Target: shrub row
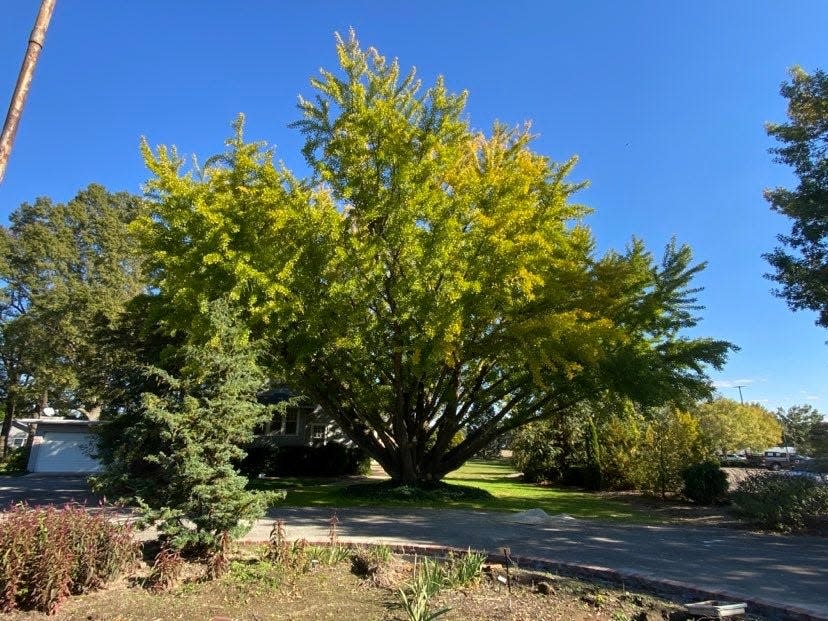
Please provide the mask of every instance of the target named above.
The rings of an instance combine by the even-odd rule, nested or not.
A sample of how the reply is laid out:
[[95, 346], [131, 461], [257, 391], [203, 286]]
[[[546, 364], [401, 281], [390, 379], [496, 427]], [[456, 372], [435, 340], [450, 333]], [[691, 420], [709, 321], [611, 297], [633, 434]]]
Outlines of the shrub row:
[[[787, 473], [763, 472], [748, 477], [740, 482], [739, 487], [729, 495], [737, 511], [744, 520], [760, 527], [784, 532], [801, 530], [813, 526], [818, 528], [828, 524], [828, 484], [815, 473]], [[684, 481], [684, 496], [698, 504], [710, 504], [726, 500], [728, 487], [727, 477], [717, 463], [705, 462], [688, 467], [683, 473]]]
[[743, 518], [761, 527], [783, 531], [794, 531], [803, 529], [813, 523], [828, 519], [828, 485], [807, 476], [788, 475], [776, 473], [763, 473], [749, 477], [743, 481], [732, 495], [732, 499], [736, 508]]
[[370, 469], [370, 460], [364, 451], [356, 447], [347, 447], [343, 444], [331, 442], [319, 447], [301, 446], [278, 446], [265, 441], [258, 441], [245, 448], [247, 455], [239, 465], [239, 471], [249, 477], [255, 477], [261, 474], [268, 476], [333, 476], [367, 474]]
[[65, 507], [30, 508], [23, 505], [16, 505], [7, 512], [0, 524], [0, 610], [7, 613], [16, 609], [41, 611], [52, 614], [68, 596], [99, 588], [122, 573], [137, 557], [137, 550], [130, 527], [112, 523], [102, 514], [93, 515], [82, 507], [73, 504]]

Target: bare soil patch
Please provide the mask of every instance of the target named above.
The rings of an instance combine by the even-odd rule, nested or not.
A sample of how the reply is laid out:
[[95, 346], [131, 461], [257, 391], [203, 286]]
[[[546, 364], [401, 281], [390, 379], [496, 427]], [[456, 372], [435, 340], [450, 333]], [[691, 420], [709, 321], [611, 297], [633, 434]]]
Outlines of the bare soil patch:
[[[346, 558], [332, 565], [318, 564], [305, 573], [290, 571], [281, 566], [261, 561], [248, 550], [235, 555], [228, 573], [219, 580], [208, 582], [201, 580], [203, 566], [188, 565], [185, 581], [169, 592], [154, 595], [142, 587], [142, 579], [148, 572], [146, 565], [134, 575], [114, 583], [104, 590], [72, 598], [52, 618], [40, 613], [12, 613], [4, 616], [10, 621], [57, 619], [61, 621], [125, 621], [210, 620], [214, 621], [290, 619], [300, 621], [335, 619], [344, 621], [403, 620], [407, 619], [397, 592], [412, 580], [413, 559], [392, 556], [384, 568], [368, 577], [355, 574], [352, 562]], [[556, 620], [657, 621], [686, 619], [680, 605], [651, 595], [631, 592], [610, 585], [511, 568], [507, 585], [503, 566], [487, 566], [475, 584], [459, 589], [441, 591], [430, 600], [432, 612], [446, 607], [451, 610], [440, 619], [455, 620], [539, 621]]]

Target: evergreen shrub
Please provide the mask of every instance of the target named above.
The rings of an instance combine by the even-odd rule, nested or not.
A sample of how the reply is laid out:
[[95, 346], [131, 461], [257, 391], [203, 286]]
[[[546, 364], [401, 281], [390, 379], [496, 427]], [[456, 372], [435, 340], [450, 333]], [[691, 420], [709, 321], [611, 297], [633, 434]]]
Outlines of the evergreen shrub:
[[0, 474], [18, 474], [26, 472], [29, 453], [28, 447], [17, 447], [15, 448], [9, 448], [5, 457], [0, 460]]
[[683, 493], [686, 498], [698, 504], [709, 505], [722, 500], [727, 493], [729, 485], [726, 474], [717, 463], [706, 461], [691, 466], [685, 469], [682, 474], [684, 484]]

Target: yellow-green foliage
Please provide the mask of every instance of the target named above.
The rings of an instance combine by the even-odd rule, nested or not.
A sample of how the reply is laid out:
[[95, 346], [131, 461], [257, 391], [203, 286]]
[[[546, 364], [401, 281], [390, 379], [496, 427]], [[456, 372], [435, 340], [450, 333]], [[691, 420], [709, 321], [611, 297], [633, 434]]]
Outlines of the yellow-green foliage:
[[703, 461], [712, 455], [700, 431], [698, 420], [689, 412], [670, 407], [666, 407], [653, 412], [652, 417], [645, 425], [641, 441], [643, 476], [640, 488], [662, 494], [678, 491], [682, 484], [681, 472], [689, 466]]
[[630, 405], [618, 413], [611, 416], [599, 426], [599, 436], [602, 453], [602, 472], [605, 486], [610, 489], [621, 489], [640, 488], [645, 485], [646, 475], [645, 460], [651, 458], [646, 455], [642, 440], [645, 429], [645, 419]]
[[300, 100], [301, 119], [294, 124], [303, 134], [312, 178], [302, 182], [273, 163], [272, 154], [261, 145], [243, 142], [241, 119], [225, 153], [188, 175], [174, 150], [142, 148], [153, 177], [148, 186], [155, 199], [136, 229], [150, 255], [150, 266], [171, 327], [199, 333], [209, 300], [227, 296], [238, 304], [254, 335], [267, 337], [273, 374], [286, 378], [335, 417], [343, 431], [364, 448], [398, 481], [413, 482], [439, 479], [502, 434], [527, 423], [569, 410], [585, 398], [607, 388], [655, 404], [677, 396], [695, 398], [708, 393], [703, 364], [721, 365], [730, 346], [725, 342], [677, 337], [680, 331], [695, 324], [691, 279], [699, 271], [688, 248], [671, 242], [660, 263], [635, 239], [625, 251], [596, 256], [594, 239], [583, 221], [589, 210], [571, 199], [584, 184], [567, 181], [576, 158], [559, 164], [533, 151], [528, 127], [511, 129], [497, 123], [488, 134], [472, 129], [465, 112], [466, 94], [449, 93], [441, 77], [429, 88], [372, 49], [364, 50], [354, 37], [336, 40], [340, 71], [323, 71], [312, 83], [316, 96]]
[[701, 404], [696, 411], [702, 433], [711, 447], [719, 453], [727, 453], [746, 449], [761, 451], [768, 447], [777, 445], [781, 440], [781, 427], [772, 413], [756, 403], [741, 404], [730, 399], [718, 398], [711, 402]]

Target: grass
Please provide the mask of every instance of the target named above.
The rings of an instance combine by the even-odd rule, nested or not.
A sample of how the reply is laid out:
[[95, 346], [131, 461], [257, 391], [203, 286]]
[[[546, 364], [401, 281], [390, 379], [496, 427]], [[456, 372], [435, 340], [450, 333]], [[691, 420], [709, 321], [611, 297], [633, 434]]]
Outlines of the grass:
[[387, 507], [416, 507], [466, 509], [515, 512], [539, 507], [551, 515], [564, 513], [574, 517], [637, 523], [654, 523], [652, 516], [618, 501], [605, 498], [600, 495], [571, 489], [537, 485], [521, 481], [519, 475], [506, 460], [472, 460], [456, 471], [448, 475], [442, 484], [426, 490], [407, 487], [392, 488], [388, 481], [356, 482], [352, 479], [326, 479], [287, 477], [276, 479], [260, 479], [251, 481], [250, 488], [264, 490], [284, 489], [288, 493], [283, 504], [288, 506], [347, 507], [382, 506]]

